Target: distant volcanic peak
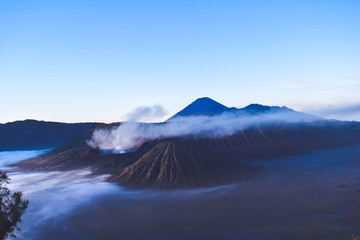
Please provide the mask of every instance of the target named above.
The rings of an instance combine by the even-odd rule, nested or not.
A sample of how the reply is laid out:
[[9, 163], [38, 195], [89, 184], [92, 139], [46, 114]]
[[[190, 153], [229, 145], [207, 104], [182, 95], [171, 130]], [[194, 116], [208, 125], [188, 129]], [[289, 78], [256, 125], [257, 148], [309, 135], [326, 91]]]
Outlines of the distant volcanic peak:
[[303, 121], [307, 122], [312, 121], [324, 120], [323, 118], [313, 115], [296, 111], [285, 106], [280, 107], [278, 106], [269, 106], [258, 104], [251, 104], [243, 108], [232, 110], [233, 112], [242, 114], [251, 115], [266, 115], [280, 118], [285, 121], [295, 122], [298, 121]]
[[202, 97], [204, 98], [199, 98], [197, 99], [189, 105], [169, 119], [173, 119], [179, 117], [201, 116], [205, 116], [218, 114], [223, 112], [229, 109], [229, 108], [207, 97]]
[[283, 107], [275, 106], [269, 106], [258, 104], [251, 104], [243, 108], [238, 108], [232, 107], [230, 108], [219, 103], [207, 97], [197, 99], [182, 110], [167, 120], [171, 120], [178, 119], [185, 117], [204, 116], [210, 116], [219, 115], [228, 112], [243, 115], [241, 114], [257, 115], [271, 113], [297, 113], [293, 110], [284, 106]]
[[283, 107], [273, 106], [269, 106], [258, 104], [251, 104], [247, 106], [241, 109], [243, 110], [252, 113], [258, 113], [275, 112], [293, 112], [295, 111], [291, 109], [284, 106]]

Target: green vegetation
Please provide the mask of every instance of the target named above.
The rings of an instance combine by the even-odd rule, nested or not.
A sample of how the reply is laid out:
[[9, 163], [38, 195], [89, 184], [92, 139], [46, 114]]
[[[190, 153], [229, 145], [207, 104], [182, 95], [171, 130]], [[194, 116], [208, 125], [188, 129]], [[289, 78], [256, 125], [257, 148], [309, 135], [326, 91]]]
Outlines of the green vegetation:
[[10, 180], [5, 172], [0, 170], [0, 239], [2, 240], [8, 237], [16, 237], [13, 232], [20, 229], [16, 225], [21, 221], [21, 217], [28, 205], [28, 200], [24, 200], [23, 197], [22, 192], [15, 192], [11, 194], [10, 190], [7, 188], [7, 184], [11, 181]]

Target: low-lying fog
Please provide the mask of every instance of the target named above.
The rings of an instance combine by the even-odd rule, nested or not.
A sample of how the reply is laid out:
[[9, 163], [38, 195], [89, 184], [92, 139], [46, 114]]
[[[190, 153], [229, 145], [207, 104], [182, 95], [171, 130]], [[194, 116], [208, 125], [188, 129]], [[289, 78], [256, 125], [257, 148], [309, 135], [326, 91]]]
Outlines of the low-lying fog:
[[[20, 225], [22, 231], [16, 232], [18, 239], [35, 239], [39, 240], [52, 239], [85, 239], [89, 240], [106, 239], [219, 239], [337, 239], [346, 239], [353, 235], [360, 235], [360, 145], [334, 150], [322, 151], [305, 155], [281, 158], [272, 160], [253, 162], [264, 167], [257, 176], [237, 184], [210, 188], [191, 190], [157, 191], [148, 190], [142, 191], [129, 190], [105, 181], [106, 176], [92, 176], [90, 169], [62, 172], [41, 172], [21, 173], [17, 172], [9, 174], [12, 182], [9, 187], [13, 190], [23, 191], [30, 204]], [[47, 151], [15, 151], [11, 152], [0, 152], [0, 162], [1, 166], [46, 152]]]
[[12, 169], [12, 167], [8, 167], [8, 165], [21, 161], [28, 158], [32, 158], [46, 153], [50, 150], [26, 150], [22, 151], [0, 151], [0, 169], [4, 170], [8, 170]]

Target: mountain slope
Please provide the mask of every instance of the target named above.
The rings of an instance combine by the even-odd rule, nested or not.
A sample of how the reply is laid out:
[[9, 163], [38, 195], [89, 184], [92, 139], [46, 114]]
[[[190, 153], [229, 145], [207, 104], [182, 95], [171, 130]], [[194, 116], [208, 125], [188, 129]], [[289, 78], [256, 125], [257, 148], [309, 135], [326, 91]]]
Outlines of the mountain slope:
[[26, 120], [24, 121], [17, 121], [4, 124], [0, 124], [0, 151], [9, 150], [43, 149], [56, 147], [69, 141], [76, 136], [103, 124], [101, 123], [68, 123], [50, 122], [31, 120]]
[[284, 117], [288, 117], [301, 120], [308, 121], [319, 120], [323, 120], [323, 118], [308, 114], [296, 111], [287, 107], [269, 106], [258, 104], [251, 104], [243, 108], [227, 107], [209, 98], [205, 97], [197, 99], [182, 110], [177, 113], [167, 120], [168, 121], [180, 120], [185, 117], [189, 117], [210, 116], [219, 115], [225, 113], [230, 113], [235, 115], [239, 117], [259, 115], [268, 114], [284, 114]]
[[198, 116], [209, 116], [223, 112], [229, 109], [229, 108], [207, 97], [202, 97], [204, 98], [199, 98], [177, 113], [169, 119], [167, 120], [173, 120], [177, 118], [183, 117]]
[[[92, 137], [93, 130], [84, 133], [68, 143], [57, 148], [51, 152], [37, 158], [26, 160], [15, 165], [26, 170], [64, 170], [91, 167], [96, 174], [104, 173], [111, 174], [109, 181], [117, 182], [125, 186], [140, 188], [160, 188], [164, 189], [181, 188], [191, 188], [231, 183], [253, 174], [259, 168], [253, 164], [258, 160], [267, 160], [278, 157], [307, 153], [311, 151], [341, 147], [360, 143], [360, 123], [326, 120], [292, 110], [285, 107], [273, 107], [253, 104], [241, 109], [228, 108], [208, 98], [197, 99], [178, 115], [189, 116], [210, 116], [204, 120], [218, 121], [222, 123], [243, 126], [235, 131], [229, 131], [227, 135], [221, 134], [207, 134], [187, 135], [182, 132], [182, 136], [169, 137], [165, 134], [155, 138], [148, 138], [140, 134], [143, 144], [132, 152], [121, 154], [101, 154], [100, 149], [93, 149], [87, 145], [87, 141]], [[276, 120], [263, 123], [259, 121], [252, 125], [242, 125], [243, 115], [257, 116], [268, 119], [273, 113], [278, 114]], [[141, 127], [136, 130], [151, 134], [159, 124], [141, 123]], [[160, 126], [170, 126], [166, 131], [176, 130], [181, 122], [163, 122]], [[102, 125], [97, 128], [107, 131], [116, 129], [121, 123]], [[195, 124], [196, 128], [200, 127], [195, 119], [188, 119], [187, 125]], [[232, 118], [236, 121], [223, 122], [223, 116]], [[220, 117], [210, 117], [221, 113], [227, 113]], [[211, 131], [214, 124], [205, 130]], [[293, 116], [297, 121], [291, 121]], [[120, 138], [124, 135], [115, 135]]]
[[203, 186], [216, 185], [223, 183], [233, 182], [245, 176], [243, 173], [249, 173], [257, 167], [241, 164], [234, 160], [225, 158], [218, 153], [206, 148], [200, 144], [194, 144], [194, 142], [190, 142], [178, 140], [168, 140], [159, 143], [133, 164], [126, 168], [114, 173], [110, 180], [118, 182], [123, 185], [135, 187], [146, 187], [165, 188], [169, 189], [174, 188], [187, 188]]
[[[182, 137], [158, 140], [146, 142], [136, 151], [123, 154], [102, 154], [97, 150], [80, 144], [74, 148], [63, 148], [65, 151], [55, 151], [37, 158], [27, 160], [15, 165], [26, 170], [64, 170], [90, 167], [97, 173], [106, 173], [111, 174], [110, 181], [118, 182], [122, 185], [139, 188], [189, 188], [216, 185], [233, 182], [248, 176], [256, 171], [257, 167], [253, 165], [255, 160], [263, 160], [278, 157], [306, 153], [312, 151], [347, 146], [360, 143], [360, 123], [335, 121], [319, 121], [313, 122], [278, 124], [249, 128], [231, 135], [220, 137]], [[84, 139], [80, 140], [84, 143]]]
[[250, 128], [229, 136], [214, 138], [184, 138], [164, 139], [135, 162], [126, 168], [115, 171], [110, 179], [126, 186], [145, 188], [174, 188], [199, 187], [234, 182], [256, 171], [256, 167], [251, 164], [255, 160], [263, 160], [278, 157], [306, 153], [310, 151], [340, 147], [360, 143], [360, 124], [332, 122], [325, 122], [316, 124], [300, 123], [278, 126], [274, 125], [262, 128]]
[[292, 109], [288, 108], [284, 106], [283, 107], [275, 106], [269, 106], [258, 104], [251, 104], [247, 106], [246, 107], [237, 109], [238, 108], [231, 108], [230, 111], [231, 111], [239, 116], [244, 115], [271, 115], [275, 116], [277, 115], [282, 116], [285, 120], [287, 117], [289, 121], [292, 119], [298, 121], [308, 121], [325, 120], [325, 119], [317, 116], [301, 112], [296, 111]]

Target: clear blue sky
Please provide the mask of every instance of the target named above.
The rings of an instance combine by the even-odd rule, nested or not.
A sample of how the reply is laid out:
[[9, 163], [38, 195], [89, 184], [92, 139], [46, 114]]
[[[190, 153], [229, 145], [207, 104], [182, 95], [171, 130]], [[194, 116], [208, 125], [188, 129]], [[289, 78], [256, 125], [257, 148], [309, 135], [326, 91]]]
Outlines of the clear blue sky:
[[2, 0], [0, 7], [0, 123], [26, 118], [72, 122], [85, 121], [102, 121], [109, 122], [121, 120], [126, 113], [139, 106], [162, 104], [171, 115], [198, 97], [208, 96], [226, 105], [239, 107], [252, 103], [271, 105], [285, 105], [292, 108], [348, 119], [360, 119], [360, 1], [332, 0], [244, 1], [210, 0], [200, 1], [192, 0], [144, 1], [133, 0], [125, 1], [59, 0], [45, 1], [19, 0]]

